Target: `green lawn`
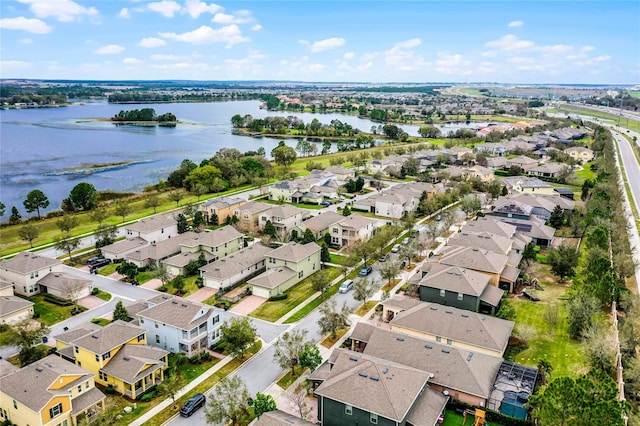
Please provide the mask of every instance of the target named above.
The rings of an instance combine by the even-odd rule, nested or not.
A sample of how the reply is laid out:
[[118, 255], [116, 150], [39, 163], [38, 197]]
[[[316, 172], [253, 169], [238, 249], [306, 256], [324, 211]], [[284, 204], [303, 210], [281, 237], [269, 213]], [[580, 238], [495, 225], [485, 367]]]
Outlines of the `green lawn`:
[[300, 371], [300, 367], [296, 367], [296, 374], [297, 375], [293, 376], [290, 368], [287, 372], [277, 381], [277, 383], [281, 388], [286, 390], [287, 389], [292, 385], [295, 380], [297, 380], [304, 371]]
[[107, 265], [102, 268], [99, 269], [99, 274], [104, 276], [108, 276], [116, 272], [116, 268], [117, 268], [119, 264], [115, 263], [110, 263], [112, 264]]
[[349, 262], [348, 256], [344, 256], [331, 253], [330, 254], [330, 262], [334, 264], [345, 265]]
[[575, 173], [577, 180], [576, 184], [577, 182], [580, 186], [581, 185], [588, 179], [594, 180], [597, 176], [596, 172], [592, 171], [589, 167], [595, 162], [588, 162], [582, 166], [584, 170], [580, 170]]
[[110, 293], [99, 290], [97, 294], [95, 294], [95, 296], [101, 299], [106, 301], [110, 301], [112, 297], [112, 296]]
[[[177, 369], [182, 379], [185, 384], [190, 382], [220, 361], [218, 358], [212, 358], [208, 361], [202, 362], [198, 364], [193, 364], [188, 361], [182, 365], [178, 366]], [[176, 353], [169, 353], [169, 366], [172, 367], [176, 365], [175, 361], [176, 357]]]
[[[463, 415], [459, 414], [452, 410], [446, 410], [445, 412], [444, 421], [441, 426], [463, 426]], [[474, 416], [467, 416], [465, 426], [472, 426], [474, 423]], [[493, 426], [504, 426], [501, 424], [491, 420], [490, 425]]]
[[[311, 277], [308, 277], [285, 292], [288, 296], [286, 299], [277, 301], [268, 301], [264, 303], [255, 310], [249, 314], [250, 316], [273, 322], [277, 320], [314, 294], [311, 281]], [[331, 267], [327, 267], [328, 275], [328, 279], [332, 280], [341, 274], [341, 268]]]
[[0, 332], [0, 347], [3, 346], [7, 345], [10, 338], [10, 334], [9, 331], [2, 331], [4, 332]]
[[101, 326], [105, 326], [111, 323], [111, 321], [104, 318], [95, 318], [90, 321], [93, 323]]
[[70, 312], [73, 306], [61, 306], [48, 302], [44, 300], [44, 295], [36, 295], [27, 299], [35, 304], [34, 308], [36, 312], [40, 314], [38, 320], [48, 326], [50, 326], [67, 319], [71, 317], [71, 313]]
[[303, 318], [319, 306], [319, 305], [338, 292], [340, 285], [343, 281], [339, 281], [332, 286], [322, 295], [314, 299], [286, 320], [283, 322], [286, 324], [293, 323], [298, 321]]

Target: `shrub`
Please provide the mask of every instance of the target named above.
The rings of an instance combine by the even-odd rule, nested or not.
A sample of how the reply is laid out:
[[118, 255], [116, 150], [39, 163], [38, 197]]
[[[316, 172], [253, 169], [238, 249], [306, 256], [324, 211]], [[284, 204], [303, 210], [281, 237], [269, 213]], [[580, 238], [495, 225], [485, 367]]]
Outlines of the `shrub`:
[[47, 292], [44, 296], [45, 301], [62, 306], [70, 306], [74, 304], [75, 303], [71, 301], [66, 299], [61, 298]]
[[198, 288], [203, 288], [204, 286], [203, 278], [201, 277], [197, 277], [195, 281], [196, 284]]
[[96, 287], [95, 286], [92, 290], [91, 294], [94, 295], [95, 295], [99, 294], [100, 290]]
[[110, 383], [104, 390], [105, 393], [111, 395], [116, 393], [116, 391], [114, 387]]
[[0, 332], [4, 332], [8, 330], [8, 325], [6, 324], [0, 324]]
[[162, 286], [158, 288], [158, 291], [163, 292], [167, 292], [168, 289], [166, 285], [162, 285]]
[[203, 351], [200, 354], [201, 360], [207, 362], [205, 361], [209, 361], [211, 358], [211, 354], [209, 352]]
[[76, 315], [81, 313], [85, 311], [87, 309], [85, 308], [80, 306], [76, 306], [72, 308], [70, 312], [72, 316], [73, 315]]
[[33, 319], [37, 319], [40, 318], [40, 314], [41, 316], [40, 312], [39, 312], [35, 310], [34, 311]]
[[275, 301], [284, 300], [289, 296], [286, 294], [283, 293], [272, 296], [267, 300], [271, 301]]
[[152, 400], [155, 396], [155, 391], [151, 391], [145, 393], [139, 398], [141, 402], [148, 402]]
[[200, 364], [202, 360], [201, 357], [201, 355], [202, 354], [198, 353], [189, 358], [189, 362], [193, 364]]

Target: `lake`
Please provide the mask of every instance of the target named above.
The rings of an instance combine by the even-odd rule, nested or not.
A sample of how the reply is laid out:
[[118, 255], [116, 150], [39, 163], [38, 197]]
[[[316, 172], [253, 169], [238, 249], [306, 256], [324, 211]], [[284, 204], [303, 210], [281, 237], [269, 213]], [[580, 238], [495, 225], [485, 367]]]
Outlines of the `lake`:
[[[269, 115], [298, 116], [306, 123], [316, 118], [324, 124], [336, 119], [368, 133], [375, 122], [355, 116], [330, 113], [324, 114], [277, 112], [261, 110], [258, 101], [239, 101], [211, 103], [138, 104], [121, 105], [90, 101], [68, 107], [0, 110], [0, 199], [6, 206], [5, 221], [14, 205], [27, 217], [22, 203], [29, 191], [40, 188], [52, 202], [47, 211], [59, 209], [61, 202], [75, 185], [84, 181], [92, 183], [99, 191], [109, 190], [125, 192], [140, 192], [145, 187], [166, 178], [185, 158], [197, 163], [213, 156], [221, 147], [236, 148], [243, 152], [263, 147], [268, 155], [281, 139], [244, 137], [231, 134], [230, 118], [235, 114], [246, 115], [262, 118]], [[122, 110], [153, 108], [158, 114], [173, 112], [182, 123], [175, 128], [153, 127], [117, 126], [109, 122], [86, 121], [97, 118], [110, 118]], [[127, 163], [98, 171], [86, 170], [92, 164]], [[410, 135], [417, 135], [418, 125], [399, 125]], [[472, 123], [463, 127], [477, 126], [483, 123]]]

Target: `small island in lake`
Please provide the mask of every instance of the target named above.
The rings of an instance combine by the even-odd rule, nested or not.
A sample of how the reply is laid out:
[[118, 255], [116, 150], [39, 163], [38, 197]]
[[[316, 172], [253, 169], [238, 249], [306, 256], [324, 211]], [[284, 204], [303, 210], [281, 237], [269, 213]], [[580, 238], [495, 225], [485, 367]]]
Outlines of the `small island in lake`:
[[172, 113], [169, 112], [158, 116], [153, 108], [143, 108], [139, 110], [136, 109], [128, 111], [122, 110], [110, 120], [116, 124], [121, 124], [143, 126], [154, 126], [175, 127], [178, 122], [176, 116]]

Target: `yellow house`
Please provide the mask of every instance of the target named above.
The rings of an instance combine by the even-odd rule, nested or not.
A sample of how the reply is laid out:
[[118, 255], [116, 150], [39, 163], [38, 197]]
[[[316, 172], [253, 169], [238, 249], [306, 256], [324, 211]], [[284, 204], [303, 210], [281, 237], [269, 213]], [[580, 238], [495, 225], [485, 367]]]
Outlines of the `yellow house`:
[[7, 421], [18, 425], [75, 426], [85, 419], [89, 419], [104, 409], [105, 395], [95, 386], [93, 373], [54, 355], [50, 355], [23, 368], [0, 377], [0, 421]]
[[116, 391], [133, 399], [137, 398], [150, 389], [164, 380], [164, 372], [168, 365], [168, 351], [147, 345], [146, 329], [121, 321], [116, 321], [104, 327], [95, 328], [93, 324], [88, 324], [56, 336], [56, 346], [60, 356], [90, 371], [95, 374], [97, 383], [104, 386], [111, 386]]

